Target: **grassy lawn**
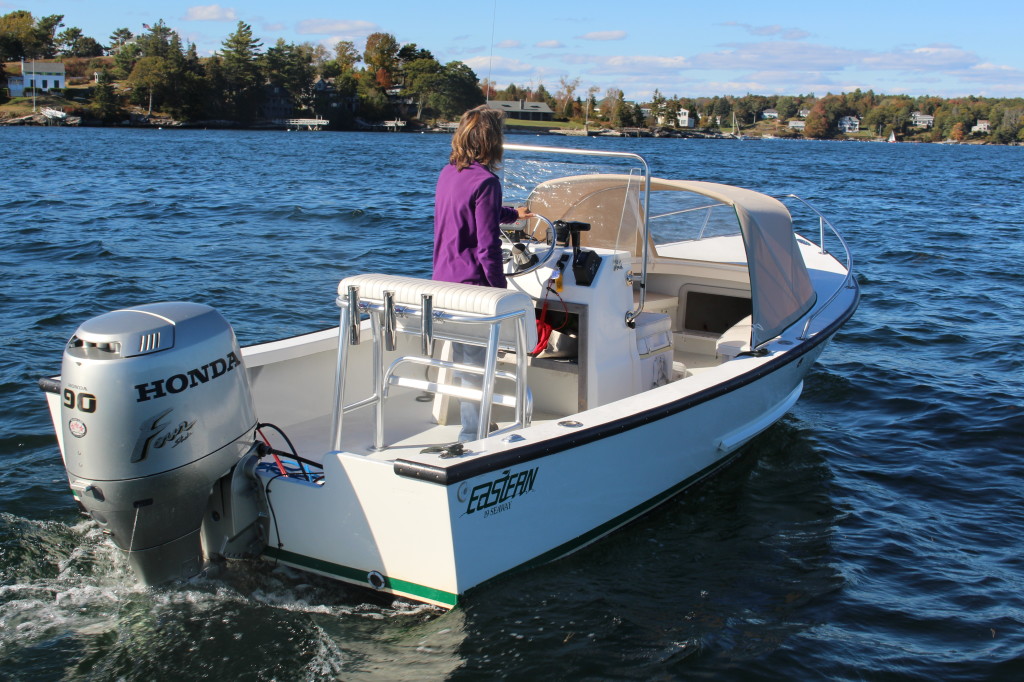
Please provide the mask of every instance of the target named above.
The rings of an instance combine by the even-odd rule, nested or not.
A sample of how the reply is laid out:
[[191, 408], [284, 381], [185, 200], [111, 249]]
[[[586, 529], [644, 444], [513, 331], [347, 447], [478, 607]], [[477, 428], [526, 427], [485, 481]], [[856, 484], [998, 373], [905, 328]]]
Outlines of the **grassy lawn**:
[[581, 125], [575, 123], [559, 121], [536, 121], [513, 119], [505, 119], [505, 128], [522, 128], [531, 130], [542, 129], [540, 130], [561, 129], [582, 129]]
[[[33, 97], [15, 97], [0, 106], [0, 114], [17, 117], [33, 114]], [[70, 101], [53, 95], [36, 95], [35, 106], [37, 114], [44, 106], [56, 109], [62, 109], [66, 107], [81, 108], [82, 103]]]

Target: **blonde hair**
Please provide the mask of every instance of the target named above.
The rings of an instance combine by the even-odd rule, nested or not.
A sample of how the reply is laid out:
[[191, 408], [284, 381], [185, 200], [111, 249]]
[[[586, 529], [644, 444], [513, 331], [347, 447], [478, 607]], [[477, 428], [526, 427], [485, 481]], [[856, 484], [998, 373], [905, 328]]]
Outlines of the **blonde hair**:
[[464, 113], [452, 140], [452, 151], [448, 161], [461, 170], [467, 168], [475, 161], [495, 172], [500, 165], [503, 155], [503, 129], [504, 113], [499, 110], [490, 109], [487, 105], [481, 105]]

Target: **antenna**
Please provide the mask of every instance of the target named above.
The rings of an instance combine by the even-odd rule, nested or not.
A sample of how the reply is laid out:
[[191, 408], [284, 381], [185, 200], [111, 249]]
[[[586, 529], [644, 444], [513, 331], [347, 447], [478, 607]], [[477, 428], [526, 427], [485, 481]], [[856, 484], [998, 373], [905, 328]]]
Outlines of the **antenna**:
[[493, 0], [492, 11], [492, 26], [490, 44], [490, 51], [488, 65], [488, 70], [487, 79], [485, 85], [485, 99], [489, 99], [489, 94], [488, 90], [492, 87], [491, 77], [494, 43], [494, 36], [496, 21], [497, 0]]

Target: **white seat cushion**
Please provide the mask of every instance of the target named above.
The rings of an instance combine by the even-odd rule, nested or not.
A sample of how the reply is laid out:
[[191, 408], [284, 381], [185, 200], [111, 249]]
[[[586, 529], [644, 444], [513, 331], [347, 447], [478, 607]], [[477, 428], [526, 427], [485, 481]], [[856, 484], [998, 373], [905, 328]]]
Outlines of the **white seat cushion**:
[[752, 316], [747, 316], [739, 321], [719, 337], [717, 344], [717, 352], [719, 356], [731, 359], [735, 357], [740, 353], [750, 350]]
[[[344, 278], [338, 285], [338, 295], [344, 298], [350, 285], [358, 286], [360, 300], [383, 301], [384, 291], [393, 291], [396, 305], [420, 306], [422, 294], [432, 295], [434, 312], [443, 311], [457, 315], [488, 317], [523, 311], [525, 317], [527, 352], [533, 349], [537, 342], [533, 300], [522, 292], [475, 285], [444, 282], [411, 277], [379, 274], [363, 274]], [[488, 324], [459, 324], [455, 333], [459, 338], [486, 341], [488, 337]], [[515, 324], [510, 321], [501, 324], [501, 344], [507, 347], [515, 342]], [[445, 329], [455, 326], [445, 322]]]

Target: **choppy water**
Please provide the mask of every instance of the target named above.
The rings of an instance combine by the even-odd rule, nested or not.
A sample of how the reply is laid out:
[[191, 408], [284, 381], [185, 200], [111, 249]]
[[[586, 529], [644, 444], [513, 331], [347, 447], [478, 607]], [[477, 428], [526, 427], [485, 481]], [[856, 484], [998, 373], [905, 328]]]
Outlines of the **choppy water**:
[[[597, 140], [571, 142], [641, 152], [658, 175], [735, 183], [774, 194], [794, 191], [827, 211], [853, 246], [863, 295], [861, 307], [812, 371], [799, 404], [722, 475], [571, 558], [509, 577], [475, 592], [454, 612], [384, 601], [336, 583], [264, 565], [165, 589], [138, 588], [118, 555], [74, 508], [36, 378], [58, 372], [62, 346], [80, 321], [113, 308], [157, 300], [190, 299], [215, 305], [231, 320], [243, 344], [330, 326], [334, 321], [333, 290], [341, 275], [358, 271], [429, 272], [433, 183], [449, 142], [443, 136], [0, 128], [4, 184], [0, 211], [0, 679], [540, 679], [1021, 679], [1024, 674], [1024, 462], [1024, 360], [1024, 148], [765, 141]], [[516, 142], [556, 143], [553, 138], [513, 138]]]

